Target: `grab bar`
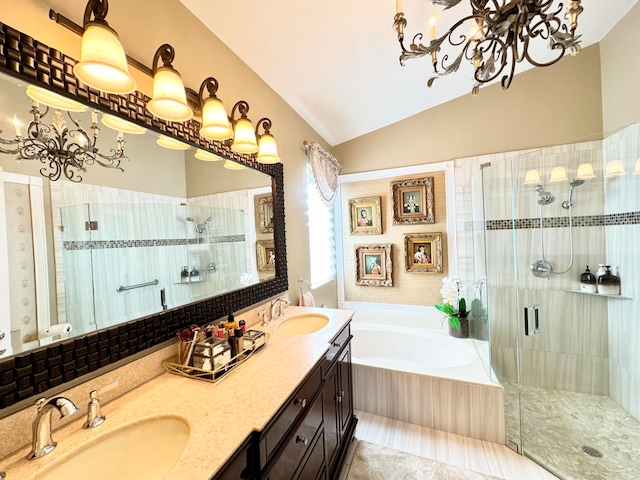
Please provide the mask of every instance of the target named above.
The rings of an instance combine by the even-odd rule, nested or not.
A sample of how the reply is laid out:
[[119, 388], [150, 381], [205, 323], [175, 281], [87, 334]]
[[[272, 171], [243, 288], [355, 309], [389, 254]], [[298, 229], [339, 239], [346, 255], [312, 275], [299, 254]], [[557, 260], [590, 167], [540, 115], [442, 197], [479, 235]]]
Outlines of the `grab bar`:
[[143, 287], [155, 285], [158, 285], [159, 281], [160, 280], [156, 279], [154, 280], [146, 283], [136, 284], [138, 285], [124, 286], [120, 286], [115, 290], [119, 293], [125, 291]]

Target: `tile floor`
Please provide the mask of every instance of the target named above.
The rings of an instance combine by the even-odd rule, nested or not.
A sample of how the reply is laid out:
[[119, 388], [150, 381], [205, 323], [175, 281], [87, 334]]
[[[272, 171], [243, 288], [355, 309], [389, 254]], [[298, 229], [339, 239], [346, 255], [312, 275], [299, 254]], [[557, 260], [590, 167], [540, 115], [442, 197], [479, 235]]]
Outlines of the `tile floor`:
[[[517, 454], [504, 445], [487, 442], [406, 423], [358, 411], [356, 415], [359, 420], [356, 430], [356, 438], [402, 451], [510, 480], [555, 480], [556, 477], [525, 457]], [[346, 464], [340, 478], [344, 478], [348, 469]], [[350, 463], [350, 456], [345, 462]]]
[[[543, 464], [550, 465], [558, 476], [567, 480], [637, 480], [640, 475], [640, 422], [615, 403], [610, 397], [535, 387], [522, 386], [522, 415], [523, 421], [522, 444], [526, 454], [535, 458]], [[517, 406], [519, 391], [517, 385], [505, 384], [506, 437], [517, 441], [520, 416]], [[583, 447], [592, 453], [592, 456], [584, 452]]]

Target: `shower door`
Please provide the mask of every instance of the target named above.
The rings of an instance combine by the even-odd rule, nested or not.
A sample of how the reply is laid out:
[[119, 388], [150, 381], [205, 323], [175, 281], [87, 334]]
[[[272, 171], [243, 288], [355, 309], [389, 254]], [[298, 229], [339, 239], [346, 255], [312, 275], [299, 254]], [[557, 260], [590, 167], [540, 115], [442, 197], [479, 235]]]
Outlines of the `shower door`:
[[[637, 448], [640, 437], [640, 423], [611, 395], [609, 320], [612, 302], [630, 302], [623, 297], [611, 298], [580, 293], [580, 275], [588, 265], [594, 272], [613, 255], [607, 248], [605, 224], [611, 221], [605, 210], [602, 150], [600, 141], [543, 149], [491, 164], [481, 172], [485, 216], [483, 220], [491, 330], [492, 367], [505, 389], [505, 408], [507, 443], [563, 479], [634, 479], [640, 465]], [[595, 176], [582, 182], [569, 183], [576, 178], [578, 167], [586, 162], [592, 165]], [[549, 181], [554, 167], [563, 167], [566, 178], [556, 169], [557, 181]], [[627, 265], [611, 265], [626, 269], [629, 282], [632, 275]], [[539, 179], [534, 179], [532, 169], [537, 171]]]

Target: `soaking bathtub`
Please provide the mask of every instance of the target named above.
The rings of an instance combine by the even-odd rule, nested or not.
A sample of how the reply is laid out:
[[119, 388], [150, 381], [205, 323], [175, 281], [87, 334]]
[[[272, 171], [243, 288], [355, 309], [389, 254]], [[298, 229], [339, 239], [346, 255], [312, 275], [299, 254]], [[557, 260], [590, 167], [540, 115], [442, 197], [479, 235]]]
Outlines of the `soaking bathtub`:
[[354, 398], [356, 410], [448, 432], [504, 444], [504, 398], [502, 386], [492, 381], [472, 339], [461, 339], [450, 337], [439, 315], [424, 316], [401, 313], [395, 308], [387, 311], [381, 310], [357, 309], [351, 325]]

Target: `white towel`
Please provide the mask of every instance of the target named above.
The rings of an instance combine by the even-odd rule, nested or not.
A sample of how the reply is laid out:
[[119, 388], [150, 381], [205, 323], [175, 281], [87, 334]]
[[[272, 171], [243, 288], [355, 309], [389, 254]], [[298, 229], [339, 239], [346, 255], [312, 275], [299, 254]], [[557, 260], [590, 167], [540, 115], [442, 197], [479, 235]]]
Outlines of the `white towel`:
[[299, 298], [299, 306], [314, 307], [315, 307], [315, 301], [313, 296], [311, 292], [309, 291], [305, 293], [301, 293], [300, 297]]

